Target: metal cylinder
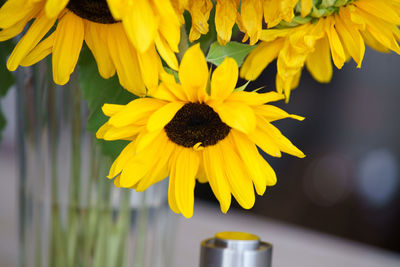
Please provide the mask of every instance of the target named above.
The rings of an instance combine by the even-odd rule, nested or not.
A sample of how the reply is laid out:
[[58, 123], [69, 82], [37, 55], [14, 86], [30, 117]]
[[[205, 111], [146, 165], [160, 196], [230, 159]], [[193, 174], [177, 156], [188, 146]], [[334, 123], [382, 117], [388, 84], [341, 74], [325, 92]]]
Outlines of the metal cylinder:
[[200, 267], [271, 267], [272, 259], [272, 245], [268, 243], [260, 241], [258, 236], [251, 234], [239, 232], [222, 232], [215, 235], [215, 237], [204, 240], [201, 245]]

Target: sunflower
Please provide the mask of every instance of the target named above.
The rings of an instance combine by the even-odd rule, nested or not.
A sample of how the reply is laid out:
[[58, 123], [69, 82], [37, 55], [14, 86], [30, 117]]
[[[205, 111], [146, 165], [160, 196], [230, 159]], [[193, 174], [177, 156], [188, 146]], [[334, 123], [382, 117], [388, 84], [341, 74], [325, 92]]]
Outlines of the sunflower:
[[220, 204], [222, 212], [226, 213], [230, 206], [232, 193], [241, 206], [248, 209], [253, 206], [255, 199], [253, 183], [257, 193], [262, 196], [267, 186], [272, 186], [277, 182], [274, 171], [258, 152], [257, 146], [273, 157], [281, 157], [281, 151], [299, 157], [304, 157], [303, 153], [298, 149], [270, 123], [284, 118], [304, 119], [300, 116], [291, 115], [272, 105], [263, 104], [283, 99], [283, 95], [273, 92], [265, 93], [247, 92], [235, 89], [238, 76], [238, 66], [233, 58], [228, 58], [214, 71], [210, 81], [207, 63], [198, 43], [187, 50], [183, 58], [179, 70], [180, 85], [172, 75], [163, 73], [161, 84], [149, 93], [151, 97], [136, 99], [126, 105], [104, 104], [103, 111], [110, 119], [97, 131], [97, 138], [108, 140], [131, 140], [112, 165], [108, 177], [115, 178], [115, 186], [135, 189], [141, 191], [169, 176], [169, 203], [172, 210], [177, 213], [181, 213], [186, 217], [191, 217], [193, 213], [195, 181], [209, 182], [214, 193]]
[[147, 93], [145, 87], [151, 88], [158, 85], [161, 62], [154, 46], [173, 69], [177, 69], [178, 65], [174, 52], [178, 52], [178, 47], [180, 32], [180, 20], [179, 15], [169, 0], [163, 1], [143, 0], [137, 1], [101, 0], [97, 1], [87, 0], [9, 0], [0, 8], [0, 41], [7, 40], [21, 33], [27, 24], [32, 20], [34, 21], [16, 46], [7, 63], [8, 70], [15, 71], [19, 65], [28, 66], [36, 63], [52, 53], [53, 73], [54, 82], [61, 85], [66, 84], [77, 63], [84, 40], [92, 52], [97, 62], [99, 71], [102, 77], [109, 78], [117, 72], [121, 85], [136, 95], [143, 96]]
[[359, 0], [343, 6], [332, 8], [330, 12], [321, 12], [328, 15], [317, 18], [313, 18], [307, 23], [293, 27], [264, 30], [261, 37], [262, 42], [249, 55], [245, 61], [241, 70], [241, 77], [250, 80], [256, 79], [267, 65], [277, 58], [277, 70], [276, 85], [278, 92], [284, 91], [288, 101], [291, 89], [297, 87], [304, 64], [311, 74], [318, 81], [324, 83], [331, 81], [333, 70], [332, 61], [339, 70], [351, 57], [360, 69], [365, 51], [365, 44], [378, 51], [385, 52], [393, 51], [399, 54], [400, 50], [398, 43], [400, 39], [400, 32], [398, 28], [400, 24], [400, 0]]
[[[309, 14], [313, 6], [313, 0], [222, 0], [216, 0], [215, 25], [219, 42], [224, 45], [231, 40], [233, 26], [237, 23], [241, 31], [245, 33], [244, 42], [250, 39], [250, 45], [255, 44], [260, 38], [264, 21], [268, 27], [273, 27], [277, 25], [282, 21], [291, 22], [295, 15], [294, 10], [295, 6], [299, 3], [302, 11], [300, 15], [304, 17]], [[209, 0], [188, 0], [186, 7], [192, 15], [192, 26], [190, 36], [191, 41], [197, 40], [202, 34], [206, 34], [209, 28], [208, 21], [212, 7], [212, 2]]]

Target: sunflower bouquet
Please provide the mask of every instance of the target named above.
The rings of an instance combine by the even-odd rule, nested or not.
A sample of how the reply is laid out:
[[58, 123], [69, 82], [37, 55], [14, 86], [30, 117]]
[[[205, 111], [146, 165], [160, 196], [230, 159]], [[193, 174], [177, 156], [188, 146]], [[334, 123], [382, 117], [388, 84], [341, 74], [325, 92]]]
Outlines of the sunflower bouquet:
[[[260, 150], [273, 157], [281, 157], [282, 152], [301, 158], [306, 156], [284, 136], [272, 123], [288, 117], [302, 122], [303, 117], [290, 114], [270, 103], [289, 100], [291, 91], [298, 86], [304, 65], [318, 82], [325, 83], [332, 79], [333, 66], [339, 68], [352, 59], [361, 67], [366, 45], [378, 51], [399, 53], [400, 0], [129, 0], [6, 0], [0, 8], [0, 41], [4, 41], [0, 54], [2, 58], [1, 86], [4, 93], [12, 82], [12, 76], [4, 70], [5, 60], [8, 71], [12, 71], [46, 60], [51, 60], [52, 78], [56, 85], [67, 85], [75, 73], [79, 73], [78, 82], [83, 97], [88, 103], [91, 113], [88, 119], [88, 130], [95, 133], [104, 154], [112, 158], [108, 178], [113, 179], [115, 186], [142, 191], [163, 180], [168, 179], [168, 200], [171, 210], [188, 218], [193, 215], [195, 181], [209, 184], [224, 214], [231, 205], [232, 195], [244, 209], [253, 208], [256, 193], [262, 196], [268, 186], [273, 186], [277, 180], [275, 172], [262, 156]], [[275, 88], [249, 90], [249, 82], [257, 79], [265, 68], [275, 61], [277, 70]], [[13, 46], [12, 53], [6, 51]]]

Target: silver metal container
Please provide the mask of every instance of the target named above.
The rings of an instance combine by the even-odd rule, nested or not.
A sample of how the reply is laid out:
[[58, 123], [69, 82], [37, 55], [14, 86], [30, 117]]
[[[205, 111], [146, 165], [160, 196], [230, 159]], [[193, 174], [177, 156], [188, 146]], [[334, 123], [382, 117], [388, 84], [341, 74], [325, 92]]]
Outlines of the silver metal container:
[[200, 267], [271, 267], [272, 259], [272, 245], [268, 243], [260, 241], [258, 236], [252, 234], [239, 232], [222, 232], [215, 235], [215, 237], [204, 240], [201, 245]]

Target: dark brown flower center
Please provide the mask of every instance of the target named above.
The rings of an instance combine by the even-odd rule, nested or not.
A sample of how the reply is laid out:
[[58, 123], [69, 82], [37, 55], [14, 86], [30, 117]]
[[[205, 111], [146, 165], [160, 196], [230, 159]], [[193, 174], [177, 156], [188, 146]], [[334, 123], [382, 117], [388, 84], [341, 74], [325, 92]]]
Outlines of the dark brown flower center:
[[187, 103], [177, 112], [172, 120], [165, 126], [165, 130], [169, 139], [176, 144], [186, 147], [193, 147], [200, 142], [203, 147], [217, 144], [217, 143], [225, 138], [229, 133], [231, 128], [229, 126], [222, 122], [219, 116], [212, 108], [205, 104], [195, 103]]
[[110, 11], [106, 0], [70, 0], [67, 6], [67, 8], [81, 18], [86, 19], [93, 22], [105, 24], [112, 24], [117, 22], [112, 16]]

